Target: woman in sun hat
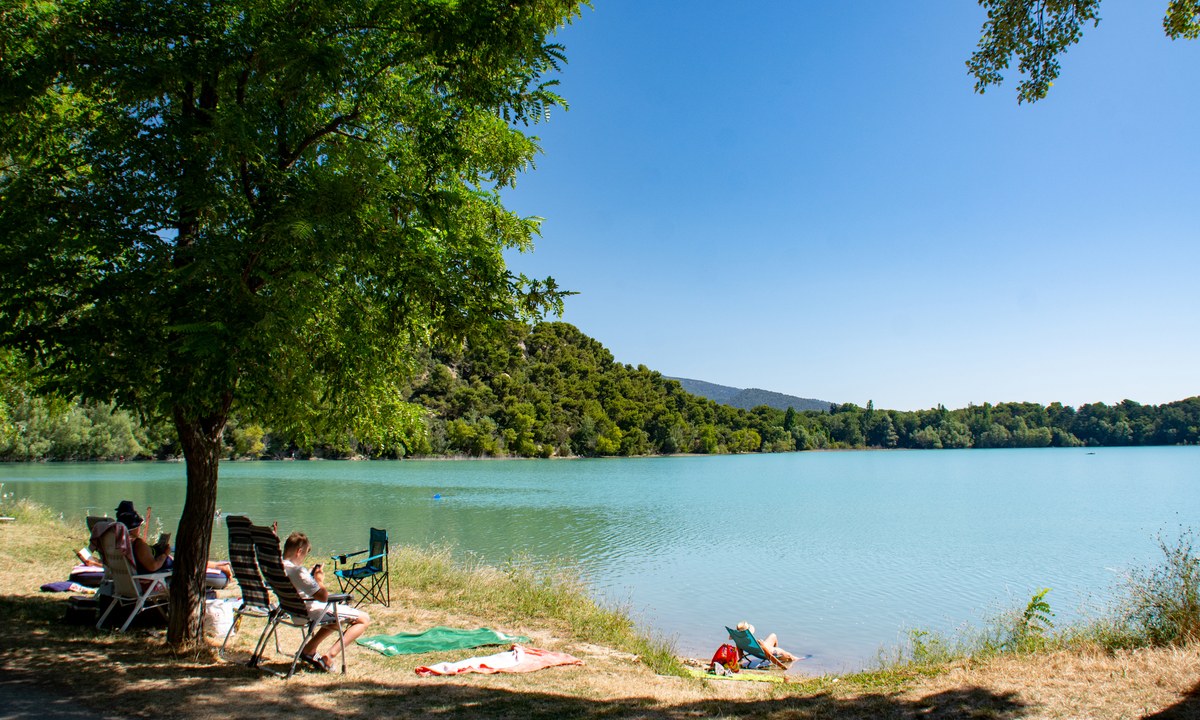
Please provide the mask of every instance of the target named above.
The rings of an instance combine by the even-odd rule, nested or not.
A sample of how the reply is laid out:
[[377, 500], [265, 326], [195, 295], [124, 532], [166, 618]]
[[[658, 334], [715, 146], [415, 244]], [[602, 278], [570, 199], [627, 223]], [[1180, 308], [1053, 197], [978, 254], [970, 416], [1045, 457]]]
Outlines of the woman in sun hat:
[[116, 519], [128, 529], [137, 572], [141, 574], [157, 572], [170, 569], [173, 561], [169, 553], [169, 548], [153, 546], [146, 542], [143, 531], [144, 521], [141, 515], [135, 509], [131, 500], [122, 500], [116, 509]]
[[[116, 519], [124, 525], [129, 531], [136, 569], [139, 574], [158, 572], [171, 569], [173, 560], [168, 547], [155, 545], [151, 546], [145, 539], [145, 523], [142, 517], [135, 509], [132, 501], [122, 500], [116, 509]], [[208, 561], [207, 568], [211, 570], [218, 570], [226, 575], [227, 581], [232, 578], [232, 568], [228, 561]], [[148, 506], [147, 515], [151, 512]]]

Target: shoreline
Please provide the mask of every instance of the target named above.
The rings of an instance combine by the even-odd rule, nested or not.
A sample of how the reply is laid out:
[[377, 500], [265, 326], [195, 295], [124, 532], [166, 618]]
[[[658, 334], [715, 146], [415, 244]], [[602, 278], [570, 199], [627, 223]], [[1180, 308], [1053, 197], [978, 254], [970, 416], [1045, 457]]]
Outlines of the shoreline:
[[[214, 639], [199, 650], [180, 653], [164, 644], [161, 629], [118, 633], [62, 624], [65, 598], [37, 591], [49, 568], [69, 568], [73, 534], [47, 512], [21, 505], [15, 523], [0, 524], [0, 605], [10, 622], [0, 625], [0, 667], [6, 691], [55, 699], [54, 705], [34, 704], [32, 717], [90, 720], [147, 717], [146, 698], [153, 698], [153, 716], [205, 720], [240, 720], [285, 713], [293, 720], [327, 720], [331, 712], [365, 720], [400, 717], [443, 718], [573, 717], [600, 720], [667, 720], [680, 717], [722, 717], [730, 720], [784, 717], [860, 718], [979, 717], [1041, 718], [1086, 717], [1104, 720], [1132, 717], [1190, 717], [1200, 712], [1199, 644], [1173, 648], [1114, 651], [1052, 651], [838, 676], [794, 677], [785, 682], [735, 682], [675, 676], [610, 633], [607, 621], [596, 624], [573, 611], [559, 612], [570, 593], [555, 601], [537, 575], [510, 574], [490, 567], [455, 571], [449, 553], [429, 557], [406, 548], [394, 555], [392, 607], [364, 606], [373, 618], [371, 633], [407, 632], [436, 625], [496, 628], [530, 637], [535, 646], [569, 653], [585, 661], [582, 667], [550, 668], [526, 675], [471, 675], [420, 679], [413, 671], [416, 666], [495, 652], [491, 649], [386, 657], [359, 645], [349, 647], [347, 675], [301, 672], [286, 683], [242, 664], [262, 625], [248, 619], [230, 647], [228, 662], [217, 658]], [[512, 595], [504, 602], [489, 594], [488, 587]], [[275, 655], [268, 663], [278, 668], [283, 659]], [[234, 586], [220, 592], [237, 595]]]

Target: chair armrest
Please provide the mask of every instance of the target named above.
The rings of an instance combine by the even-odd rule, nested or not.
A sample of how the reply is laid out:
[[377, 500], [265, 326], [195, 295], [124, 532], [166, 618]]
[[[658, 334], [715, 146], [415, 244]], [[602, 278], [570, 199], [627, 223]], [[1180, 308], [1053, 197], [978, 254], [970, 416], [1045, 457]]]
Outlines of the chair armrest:
[[158, 572], [132, 575], [130, 576], [135, 583], [143, 582], [148, 583], [150, 589], [160, 585], [164, 590], [168, 588], [168, 581], [173, 573], [170, 570]]
[[773, 653], [760, 643], [760, 647], [767, 659], [775, 665], [787, 671], [788, 666], [778, 659]]
[[377, 554], [354, 562], [353, 565], [349, 570], [353, 570], [368, 566], [374, 561], [385, 557], [385, 554]]
[[171, 570], [157, 572], [140, 574], [135, 574], [130, 577], [136, 580], [147, 580], [164, 581], [170, 578], [172, 574]]
[[354, 596], [350, 593], [342, 593], [338, 594], [329, 594], [326, 599], [326, 602], [330, 604], [337, 603], [345, 603], [351, 601]]
[[369, 551], [365, 549], [359, 551], [348, 553], [336, 554], [330, 557], [336, 563], [346, 563], [348, 558], [363, 554]]

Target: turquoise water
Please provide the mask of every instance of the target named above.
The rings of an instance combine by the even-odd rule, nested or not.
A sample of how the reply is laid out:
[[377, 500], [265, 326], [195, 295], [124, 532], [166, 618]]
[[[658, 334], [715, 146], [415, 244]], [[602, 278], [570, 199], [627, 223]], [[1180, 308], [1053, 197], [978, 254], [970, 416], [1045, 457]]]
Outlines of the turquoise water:
[[[1103, 602], [1128, 569], [1157, 559], [1156, 533], [1175, 534], [1182, 525], [1200, 527], [1200, 447], [857, 452], [596, 460], [223, 463], [218, 502], [222, 512], [246, 513], [257, 522], [279, 521], [281, 530], [303, 529], [324, 550], [364, 548], [369, 525], [388, 528], [393, 543], [447, 545], [495, 564], [521, 556], [540, 562], [566, 561], [580, 568], [600, 597], [630, 606], [641, 623], [675, 639], [680, 652], [707, 657], [724, 639], [723, 626], [749, 619], [761, 633], [777, 632], [784, 648], [814, 656], [802, 664], [807, 671], [848, 671], [871, 664], [880, 648], [899, 644], [911, 628], [951, 630], [1024, 603], [1041, 587], [1052, 587], [1049, 598], [1060, 624]], [[154, 517], [173, 531], [184, 498], [184, 466], [177, 464], [0, 464], [3, 492], [35, 499], [71, 517], [112, 510], [122, 498], [154, 507]], [[215, 529], [214, 554], [224, 553], [223, 525]]]

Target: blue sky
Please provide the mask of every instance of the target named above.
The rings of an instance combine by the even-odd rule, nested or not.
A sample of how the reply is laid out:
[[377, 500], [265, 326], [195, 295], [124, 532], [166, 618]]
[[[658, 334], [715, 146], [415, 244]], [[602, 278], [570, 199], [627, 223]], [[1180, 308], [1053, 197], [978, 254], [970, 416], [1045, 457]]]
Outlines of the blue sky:
[[668, 2], [664, 0], [600, 0], [559, 35], [570, 60], [559, 80], [571, 108], [532, 128], [545, 152], [505, 199], [513, 210], [546, 218], [535, 252], [510, 258], [511, 268], [576, 290], [562, 318], [606, 345], [620, 361], [683, 377], [883, 408], [910, 409], [1009, 401], [1162, 403], [1200, 394], [1200, 134], [1200, 42], [1168, 41], [1160, 27], [1166, 0], [1102, 4], [1102, 21], [1062, 58], [1063, 73], [1044, 102], [1017, 105], [1015, 70], [1002, 86], [977, 96], [964, 64], [974, 48], [985, 14], [974, 2]]

